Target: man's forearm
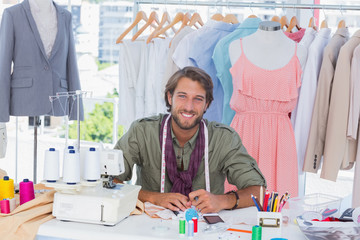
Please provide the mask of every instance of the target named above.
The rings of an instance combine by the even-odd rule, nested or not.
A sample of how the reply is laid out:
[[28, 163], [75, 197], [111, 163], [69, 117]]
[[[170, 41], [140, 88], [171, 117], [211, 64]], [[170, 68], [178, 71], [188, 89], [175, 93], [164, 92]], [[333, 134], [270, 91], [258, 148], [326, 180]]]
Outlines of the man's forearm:
[[143, 202], [149, 202], [155, 204], [156, 195], [161, 194], [157, 192], [153, 192], [145, 190], [140, 190], [138, 197], [139, 200]]
[[[246, 207], [253, 206], [255, 205], [252, 199], [251, 198], [251, 194], [255, 196], [260, 202], [260, 188], [264, 186], [251, 186], [244, 189], [237, 190], [237, 191], [239, 198], [239, 203], [237, 208], [242, 208]], [[235, 201], [234, 200], [234, 204], [233, 207], [235, 205]], [[233, 198], [235, 199], [235, 195]]]

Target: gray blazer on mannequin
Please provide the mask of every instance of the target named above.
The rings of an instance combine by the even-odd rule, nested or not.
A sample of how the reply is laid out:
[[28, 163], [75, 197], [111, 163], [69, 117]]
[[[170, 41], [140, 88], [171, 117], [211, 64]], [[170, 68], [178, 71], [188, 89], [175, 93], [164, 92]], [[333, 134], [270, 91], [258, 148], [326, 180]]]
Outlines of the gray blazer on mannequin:
[[[60, 98], [54, 101], [52, 106], [48, 96], [53, 96], [60, 92], [64, 92], [80, 90], [80, 86], [72, 28], [71, 13], [54, 3], [57, 14], [58, 30], [52, 51], [51, 56], [47, 58], [35, 21], [31, 13], [28, 0], [24, 0], [23, 2], [14, 6], [5, 9], [3, 14], [0, 31], [0, 122], [5, 122], [9, 121], [9, 115], [16, 116], [29, 116], [52, 115], [59, 116], [70, 115], [70, 119], [76, 119], [76, 102], [72, 99]], [[13, 70], [11, 73], [11, 65], [13, 62]], [[81, 106], [81, 116], [82, 118], [82, 104]]]

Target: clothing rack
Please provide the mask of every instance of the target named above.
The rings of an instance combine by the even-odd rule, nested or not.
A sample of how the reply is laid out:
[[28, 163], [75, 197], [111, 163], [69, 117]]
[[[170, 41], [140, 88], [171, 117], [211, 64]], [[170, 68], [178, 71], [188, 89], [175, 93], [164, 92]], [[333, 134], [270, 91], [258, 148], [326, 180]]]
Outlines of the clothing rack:
[[238, 7], [261, 8], [279, 8], [302, 9], [307, 9], [314, 10], [312, 9], [335, 10], [341, 10], [339, 11], [348, 10], [353, 10], [360, 11], [360, 5], [345, 5], [339, 4], [341, 5], [315, 4], [301, 4], [293, 3], [295, 4], [287, 3], [264, 3], [248, 2], [226, 1], [189, 1], [185, 0], [185, 1], [179, 0], [181, 1], [155, 0], [134, 0], [134, 9], [136, 13], [137, 12], [139, 4], [150, 4], [179, 5], [198, 6], [231, 7]]

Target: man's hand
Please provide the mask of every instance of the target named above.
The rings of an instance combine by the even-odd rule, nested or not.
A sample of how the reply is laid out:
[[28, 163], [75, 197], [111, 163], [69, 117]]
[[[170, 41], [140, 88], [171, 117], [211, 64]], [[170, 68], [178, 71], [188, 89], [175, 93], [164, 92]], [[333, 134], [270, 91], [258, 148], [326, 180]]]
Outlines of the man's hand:
[[[191, 192], [189, 195], [190, 200], [192, 204], [193, 205], [203, 213], [213, 213], [218, 212], [223, 209], [227, 209], [228, 205], [233, 204], [231, 207], [235, 204], [235, 200], [231, 199], [229, 199], [233, 196], [225, 195], [216, 195], [208, 192], [203, 189], [202, 189]], [[227, 204], [229, 201], [230, 203], [231, 204]]]
[[173, 211], [177, 211], [181, 210], [184, 211], [191, 205], [189, 201], [189, 198], [179, 193], [164, 193], [152, 192], [144, 190], [140, 190], [139, 197], [140, 200], [144, 202], [148, 201], [156, 205], [164, 207], [169, 209]]

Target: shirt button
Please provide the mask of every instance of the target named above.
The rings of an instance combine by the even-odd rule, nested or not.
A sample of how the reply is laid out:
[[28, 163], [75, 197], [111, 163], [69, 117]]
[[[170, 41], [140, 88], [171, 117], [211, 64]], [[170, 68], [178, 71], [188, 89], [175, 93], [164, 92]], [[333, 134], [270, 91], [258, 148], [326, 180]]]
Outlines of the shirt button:
[[49, 69], [47, 65], [45, 65], [44, 68], [45, 72], [46, 71]]

